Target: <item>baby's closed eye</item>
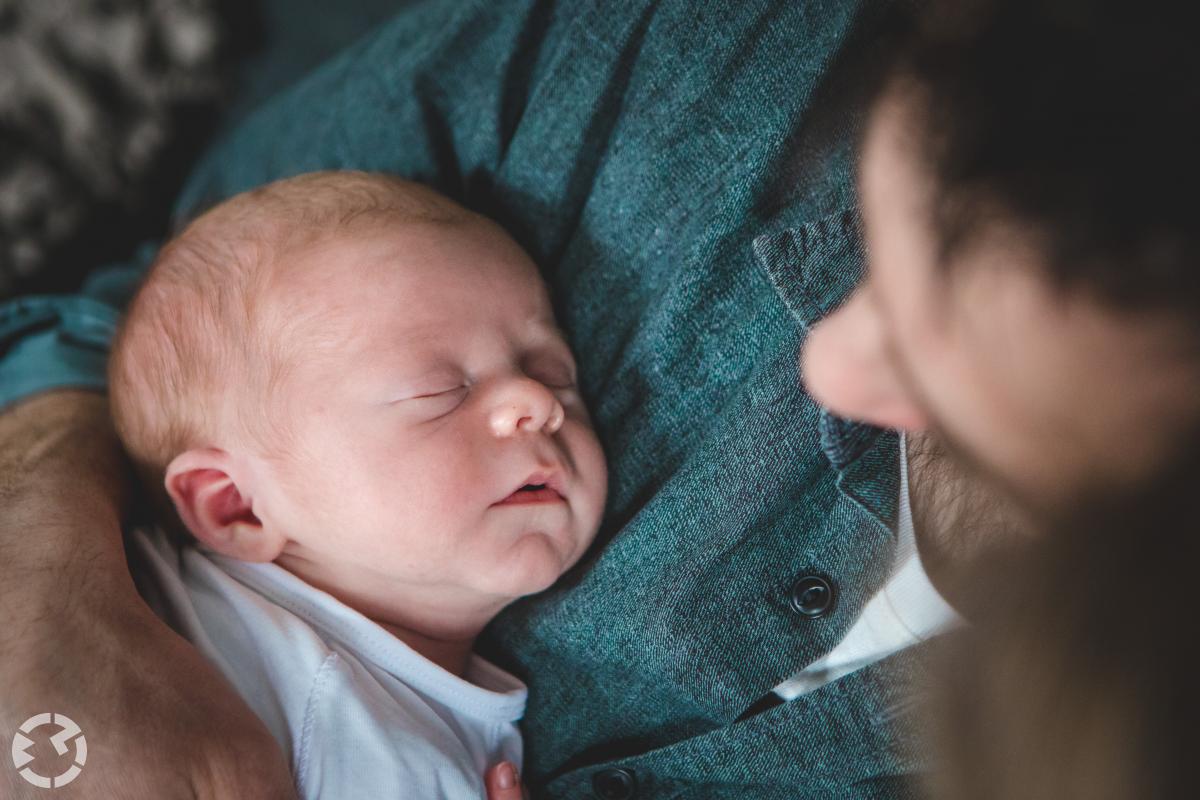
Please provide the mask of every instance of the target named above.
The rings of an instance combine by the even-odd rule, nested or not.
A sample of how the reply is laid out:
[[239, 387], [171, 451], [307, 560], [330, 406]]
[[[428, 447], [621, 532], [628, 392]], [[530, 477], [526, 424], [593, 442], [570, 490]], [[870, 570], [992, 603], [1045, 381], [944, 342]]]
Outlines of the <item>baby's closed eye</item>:
[[458, 407], [466, 396], [469, 388], [463, 384], [451, 387], [429, 387], [412, 390], [394, 401], [416, 412], [423, 418], [435, 418], [446, 414]]
[[528, 377], [553, 390], [567, 390], [574, 389], [576, 383], [575, 370], [569, 362], [557, 359], [543, 359], [535, 359], [525, 365], [524, 370]]

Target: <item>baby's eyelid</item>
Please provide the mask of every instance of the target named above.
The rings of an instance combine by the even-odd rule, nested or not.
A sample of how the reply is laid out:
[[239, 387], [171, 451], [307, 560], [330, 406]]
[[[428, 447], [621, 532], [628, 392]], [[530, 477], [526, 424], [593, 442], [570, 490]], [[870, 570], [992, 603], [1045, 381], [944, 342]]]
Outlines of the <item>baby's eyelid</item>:
[[577, 378], [573, 371], [563, 376], [557, 376], [553, 379], [538, 376], [537, 380], [545, 386], [552, 389], [561, 390], [571, 390], [576, 388]]
[[526, 365], [524, 371], [527, 376], [551, 388], [573, 388], [577, 382], [577, 369], [573, 361], [556, 358], [551, 360], [536, 360]]
[[422, 391], [418, 394], [411, 395], [402, 399], [424, 399], [438, 397], [455, 392], [468, 390], [467, 384], [436, 391]]

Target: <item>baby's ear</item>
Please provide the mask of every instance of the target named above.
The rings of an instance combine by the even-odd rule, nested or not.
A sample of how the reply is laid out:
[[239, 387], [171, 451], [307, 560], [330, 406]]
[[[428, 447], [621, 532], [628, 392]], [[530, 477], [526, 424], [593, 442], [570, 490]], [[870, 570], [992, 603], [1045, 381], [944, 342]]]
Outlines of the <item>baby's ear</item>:
[[274, 560], [282, 550], [285, 541], [276, 533], [267, 531], [253, 511], [249, 493], [240, 488], [233, 475], [232, 459], [227, 452], [213, 448], [187, 450], [171, 461], [166, 470], [164, 485], [182, 521], [195, 537], [214, 551], [243, 561], [266, 562]]

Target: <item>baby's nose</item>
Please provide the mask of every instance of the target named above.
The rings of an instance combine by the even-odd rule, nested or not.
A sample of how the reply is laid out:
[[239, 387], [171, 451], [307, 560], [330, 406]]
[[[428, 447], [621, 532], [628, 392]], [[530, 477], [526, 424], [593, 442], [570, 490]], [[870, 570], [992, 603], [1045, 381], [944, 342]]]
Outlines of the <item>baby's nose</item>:
[[531, 433], [540, 431], [549, 434], [555, 434], [562, 426], [565, 415], [562, 405], [550, 390], [540, 383], [527, 378], [521, 378], [511, 382], [499, 391], [491, 411], [489, 421], [493, 433], [499, 437], [509, 437], [521, 432]]

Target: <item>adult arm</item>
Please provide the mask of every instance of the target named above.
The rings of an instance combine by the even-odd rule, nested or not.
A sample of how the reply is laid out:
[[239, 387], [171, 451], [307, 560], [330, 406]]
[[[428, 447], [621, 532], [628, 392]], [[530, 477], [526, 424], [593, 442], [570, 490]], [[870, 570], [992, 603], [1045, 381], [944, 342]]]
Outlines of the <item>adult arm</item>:
[[[282, 798], [294, 796], [290, 775], [278, 746], [225, 680], [193, 648], [158, 620], [138, 596], [127, 568], [119, 527], [127, 493], [126, 469], [103, 395], [90, 391], [60, 390], [36, 394], [0, 414], [0, 602], [6, 623], [0, 627], [0, 728], [9, 734], [35, 713], [65, 714], [79, 725], [89, 745], [85, 767], [70, 785], [57, 790], [56, 797], [193, 798]], [[0, 795], [9, 798], [39, 798], [44, 791], [25, 781], [12, 766], [0, 770]]]
[[[103, 394], [108, 341], [151, 251], [145, 251], [128, 265], [96, 272], [76, 296], [23, 297], [0, 305], [0, 603], [6, 622], [0, 629], [0, 725], [8, 736], [35, 713], [64, 714], [79, 725], [88, 744], [88, 757], [76, 780], [56, 791], [58, 796], [151, 798], [290, 797], [294, 791], [279, 747], [232, 689], [196, 651], [158, 620], [136, 594], [126, 563], [119, 529], [130, 482]], [[10, 763], [0, 769], [0, 797], [40, 797], [41, 789], [27, 782]], [[35, 741], [55, 733], [48, 727], [38, 731]], [[29, 764], [49, 774], [54, 765]]]

